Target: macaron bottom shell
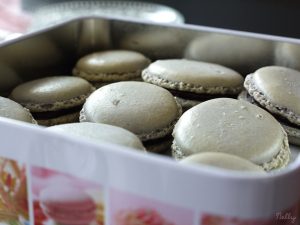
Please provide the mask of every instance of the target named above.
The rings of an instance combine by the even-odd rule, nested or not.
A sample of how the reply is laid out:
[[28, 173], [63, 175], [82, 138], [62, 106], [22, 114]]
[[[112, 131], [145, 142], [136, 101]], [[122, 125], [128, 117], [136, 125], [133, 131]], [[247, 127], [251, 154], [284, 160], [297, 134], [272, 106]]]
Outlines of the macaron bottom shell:
[[223, 169], [248, 172], [265, 172], [262, 167], [255, 164], [250, 161], [240, 157], [233, 155], [224, 153], [216, 152], [201, 152], [203, 153], [194, 154], [187, 157], [180, 161], [178, 161], [182, 164], [204, 165], [215, 167]]

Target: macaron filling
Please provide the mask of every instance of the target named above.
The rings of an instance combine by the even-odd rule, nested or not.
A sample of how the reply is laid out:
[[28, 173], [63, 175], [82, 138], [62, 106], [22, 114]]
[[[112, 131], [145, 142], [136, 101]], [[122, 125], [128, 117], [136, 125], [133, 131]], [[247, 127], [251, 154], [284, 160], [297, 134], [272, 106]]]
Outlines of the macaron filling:
[[78, 105], [70, 108], [62, 109], [55, 111], [37, 112], [32, 112], [33, 117], [38, 120], [41, 120], [50, 119], [62, 116], [69, 114], [78, 113], [78, 115], [82, 107], [82, 105]]
[[147, 151], [154, 152], [162, 152], [167, 150], [170, 149], [172, 142], [173, 138], [172, 138], [171, 134], [170, 134], [166, 136], [161, 138], [145, 141], [143, 143], [147, 150]]
[[226, 97], [232, 97], [232, 98], [236, 97], [236, 95], [232, 95], [228, 94], [229, 95], [215, 94], [198, 94], [190, 92], [184, 91], [180, 91], [166, 88], [176, 97], [179, 97], [184, 99], [200, 101], [200, 102], [208, 100], [215, 98]]
[[133, 80], [140, 78], [141, 70], [128, 72], [124, 73], [119, 72], [109, 73], [98, 73], [85, 71], [81, 71], [75, 68], [73, 70], [73, 75], [81, 77], [93, 83], [107, 82]]

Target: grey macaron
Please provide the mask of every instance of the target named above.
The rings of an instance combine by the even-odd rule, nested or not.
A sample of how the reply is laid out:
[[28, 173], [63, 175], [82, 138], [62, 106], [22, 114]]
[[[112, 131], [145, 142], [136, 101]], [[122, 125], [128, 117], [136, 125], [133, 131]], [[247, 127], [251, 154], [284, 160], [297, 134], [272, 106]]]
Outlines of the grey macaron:
[[75, 122], [79, 120], [79, 112], [86, 98], [94, 91], [94, 87], [84, 79], [78, 77], [68, 76], [54, 76], [52, 77], [46, 77], [26, 82], [15, 87], [10, 96], [10, 98], [29, 109], [35, 119], [37, 120], [38, 124], [48, 126], [65, 123]]
[[290, 143], [300, 144], [300, 72], [296, 70], [284, 67], [276, 66], [267, 66], [269, 67], [264, 67], [257, 70], [252, 74], [248, 75], [245, 80], [244, 85], [247, 91], [247, 100], [264, 108], [274, 115], [282, 124], [288, 134]]
[[[148, 83], [132, 81], [128, 81], [126, 82], [119, 82], [107, 85], [98, 89], [92, 94], [88, 98], [85, 103], [81, 112], [80, 117], [80, 122], [92, 122], [109, 124], [122, 127], [134, 133], [143, 141], [146, 148], [148, 142], [151, 146], [155, 140], [161, 146], [161, 142], [169, 143], [170, 135], [174, 126], [181, 114], [181, 108], [176, 101], [170, 92], [160, 87]], [[155, 149], [151, 151], [162, 151], [162, 149]]]
[[23, 106], [16, 102], [10, 99], [2, 97], [0, 97], [0, 116], [12, 119], [21, 121], [35, 124], [37, 123], [34, 119], [29, 110], [23, 107]]
[[147, 82], [166, 88], [174, 95], [185, 110], [203, 101], [221, 96], [236, 97], [242, 89], [243, 81], [243, 77], [235, 71], [220, 65], [209, 63], [183, 59], [169, 59], [167, 60], [159, 60], [153, 63], [142, 72], [142, 78]]
[[290, 150], [286, 133], [280, 124], [270, 113], [254, 105], [244, 101], [226, 98], [219, 98], [204, 102], [190, 109], [183, 114], [177, 123], [173, 131], [174, 141], [172, 146], [173, 152], [173, 156], [178, 159], [184, 158], [190, 155], [202, 152], [219, 152], [231, 154], [247, 159], [258, 165], [262, 166], [267, 171], [278, 168], [282, 168], [286, 166], [290, 159]]
[[126, 50], [108, 50], [106, 51], [94, 52], [83, 57], [78, 60], [73, 70], [73, 75], [81, 77], [91, 82], [95, 87], [100, 87], [107, 84], [120, 81], [141, 80], [141, 71], [150, 64], [150, 60], [142, 54], [138, 52]]

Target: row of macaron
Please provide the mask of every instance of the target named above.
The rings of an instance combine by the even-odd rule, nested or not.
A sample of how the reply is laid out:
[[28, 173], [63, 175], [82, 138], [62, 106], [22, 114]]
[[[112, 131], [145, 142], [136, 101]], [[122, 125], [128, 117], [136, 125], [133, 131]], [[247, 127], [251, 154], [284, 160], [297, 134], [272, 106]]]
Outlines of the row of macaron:
[[[150, 61], [139, 53], [115, 50], [91, 54], [80, 59], [73, 71], [75, 75], [83, 77], [98, 86], [121, 80], [134, 80], [142, 78], [149, 83], [132, 81], [120, 82], [107, 85], [94, 91], [93, 86], [79, 77], [50, 77], [24, 83], [14, 89], [10, 97], [31, 111], [40, 124], [49, 125], [72, 122], [78, 118], [78, 111], [81, 110], [80, 117], [80, 122], [92, 122], [108, 124], [122, 127], [136, 134], [149, 151], [161, 151], [172, 142], [173, 156], [179, 159], [202, 152], [222, 152], [237, 157], [241, 160], [247, 160], [268, 171], [273, 169], [285, 167], [288, 163], [290, 155], [286, 134], [279, 123], [267, 112], [256, 106], [248, 104], [247, 102], [224, 98], [199, 103], [210, 98], [223, 97], [235, 97], [242, 91], [243, 77], [235, 71], [219, 65], [182, 59], [160, 60], [149, 65]], [[274, 72], [265, 72], [261, 74], [269, 74], [276, 80], [282, 72], [276, 74], [275, 70], [286, 71], [284, 80], [297, 84], [297, 71], [280, 67], [266, 67], [255, 72], [256, 75], [265, 70]], [[133, 72], [135, 63], [141, 66]], [[224, 166], [225, 160], [215, 160]], [[182, 107], [187, 111], [181, 117]], [[136, 63], [135, 57], [144, 63]], [[95, 80], [98, 75], [102, 79]], [[85, 67], [90, 69], [84, 72]], [[246, 166], [245, 162], [239, 164]], [[212, 158], [217, 158], [215, 153]], [[92, 75], [92, 79], [86, 75]], [[173, 131], [174, 141], [171, 135]], [[195, 159], [199, 161], [198, 155]]]

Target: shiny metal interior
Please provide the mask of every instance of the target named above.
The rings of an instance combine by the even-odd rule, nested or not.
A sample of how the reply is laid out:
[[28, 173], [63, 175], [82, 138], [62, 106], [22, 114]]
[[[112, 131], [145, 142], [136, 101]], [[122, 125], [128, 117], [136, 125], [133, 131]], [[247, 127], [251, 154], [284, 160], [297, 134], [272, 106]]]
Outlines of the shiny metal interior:
[[245, 76], [260, 67], [268, 65], [280, 65], [300, 69], [300, 41], [296, 40], [267, 36], [227, 31], [202, 27], [179, 25], [164, 25], [95, 17], [77, 19], [36, 32], [5, 43], [0, 44], [0, 95], [7, 96], [14, 87], [22, 82], [40, 77], [58, 75], [71, 75], [72, 69], [78, 58], [90, 52], [108, 49], [129, 49], [141, 52], [153, 60], [169, 58], [185, 58], [216, 63], [235, 69]]

